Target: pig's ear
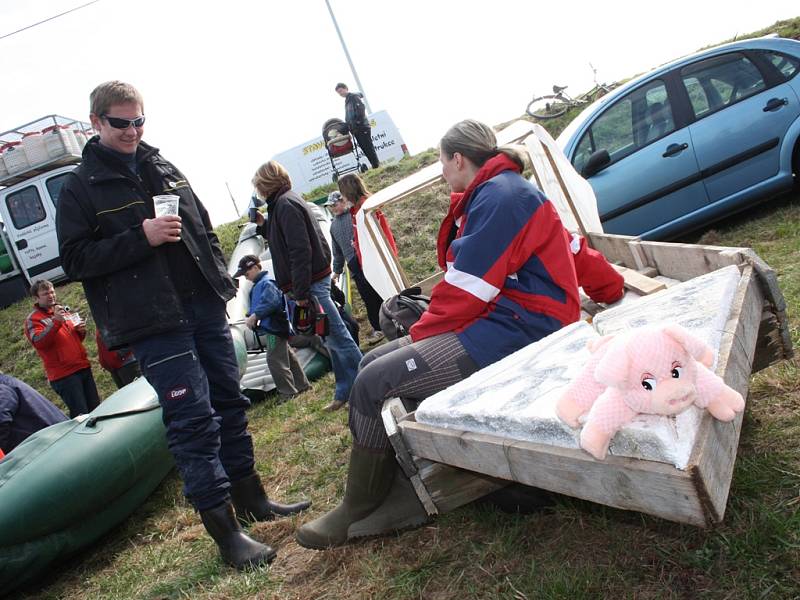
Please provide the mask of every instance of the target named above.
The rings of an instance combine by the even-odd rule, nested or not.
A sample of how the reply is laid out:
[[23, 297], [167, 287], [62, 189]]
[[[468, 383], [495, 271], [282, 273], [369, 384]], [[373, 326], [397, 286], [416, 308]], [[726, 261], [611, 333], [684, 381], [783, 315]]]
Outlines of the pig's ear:
[[707, 367], [713, 366], [714, 357], [712, 349], [703, 341], [694, 336], [681, 326], [676, 324], [670, 324], [663, 328], [664, 333], [680, 344], [690, 356]]
[[628, 352], [628, 338], [625, 336], [618, 336], [607, 344], [607, 350], [605, 354], [598, 363], [595, 369], [595, 379], [600, 382], [612, 387], [623, 387], [628, 377], [629, 364], [630, 360]]

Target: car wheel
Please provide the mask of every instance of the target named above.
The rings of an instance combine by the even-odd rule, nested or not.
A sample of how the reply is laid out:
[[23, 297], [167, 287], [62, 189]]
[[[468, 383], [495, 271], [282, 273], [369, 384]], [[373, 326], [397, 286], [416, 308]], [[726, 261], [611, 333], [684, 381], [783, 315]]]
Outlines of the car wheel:
[[798, 140], [793, 153], [792, 168], [794, 179], [794, 185], [795, 189], [800, 189], [800, 140]]

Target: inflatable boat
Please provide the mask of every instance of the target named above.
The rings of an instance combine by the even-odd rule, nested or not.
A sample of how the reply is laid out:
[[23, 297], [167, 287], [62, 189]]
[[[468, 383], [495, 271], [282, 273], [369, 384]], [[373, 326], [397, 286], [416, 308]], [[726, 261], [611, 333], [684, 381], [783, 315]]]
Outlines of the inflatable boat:
[[0, 595], [35, 579], [51, 567], [95, 541], [130, 515], [154, 490], [174, 464], [167, 447], [161, 411], [154, 391], [144, 378], [140, 378], [111, 395], [89, 414], [48, 427], [31, 436], [0, 461]]

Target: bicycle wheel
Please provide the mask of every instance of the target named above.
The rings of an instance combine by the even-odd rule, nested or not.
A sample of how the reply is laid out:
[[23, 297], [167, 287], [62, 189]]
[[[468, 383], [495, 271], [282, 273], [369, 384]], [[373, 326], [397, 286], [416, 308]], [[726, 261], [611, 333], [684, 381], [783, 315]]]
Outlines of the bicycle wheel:
[[570, 105], [564, 101], [563, 97], [555, 95], [543, 95], [545, 96], [536, 97], [529, 103], [526, 109], [526, 113], [530, 116], [536, 119], [541, 120], [553, 119], [562, 115], [567, 111]]

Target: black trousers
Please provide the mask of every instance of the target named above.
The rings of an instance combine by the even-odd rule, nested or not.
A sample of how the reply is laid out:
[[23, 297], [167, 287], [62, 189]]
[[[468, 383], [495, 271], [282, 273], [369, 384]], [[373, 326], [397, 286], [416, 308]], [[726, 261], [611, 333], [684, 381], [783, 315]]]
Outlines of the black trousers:
[[347, 264], [351, 275], [356, 284], [357, 289], [364, 303], [370, 324], [374, 331], [381, 331], [379, 315], [380, 315], [380, 308], [383, 300], [373, 288], [366, 278], [358, 262], [358, 258], [354, 256]]
[[367, 126], [368, 127], [355, 127], [351, 129], [351, 131], [355, 137], [359, 147], [360, 147], [372, 166], [372, 168], [377, 168], [380, 164], [375, 150], [373, 144], [371, 136], [371, 128]]

